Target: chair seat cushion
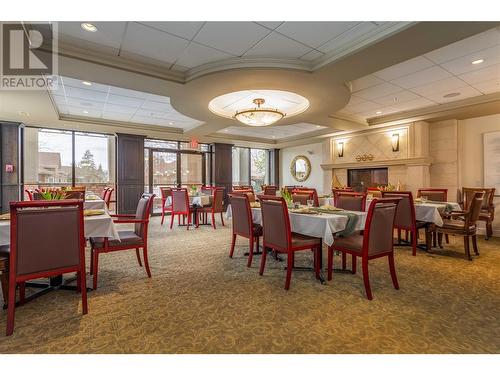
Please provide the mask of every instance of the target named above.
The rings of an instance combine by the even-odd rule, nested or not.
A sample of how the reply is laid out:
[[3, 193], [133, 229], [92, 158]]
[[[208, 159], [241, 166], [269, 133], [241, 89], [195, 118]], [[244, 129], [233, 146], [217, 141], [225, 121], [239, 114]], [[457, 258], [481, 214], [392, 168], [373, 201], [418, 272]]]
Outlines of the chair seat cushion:
[[[142, 238], [136, 235], [134, 231], [125, 230], [123, 231], [118, 231], [118, 233], [120, 240], [114, 239], [108, 241], [109, 247], [128, 246], [142, 246], [143, 242]], [[104, 248], [104, 237], [91, 237], [90, 241], [93, 248]]]
[[317, 246], [321, 244], [321, 240], [317, 238], [292, 232], [292, 247], [303, 247], [310, 246], [312, 247]]
[[350, 250], [361, 254], [362, 252], [363, 240], [363, 236], [357, 233], [353, 234], [353, 235], [345, 237], [337, 237], [334, 241], [333, 247], [334, 249], [338, 247], [345, 248]]
[[480, 212], [479, 217], [480, 220], [492, 220], [493, 216], [490, 212]]

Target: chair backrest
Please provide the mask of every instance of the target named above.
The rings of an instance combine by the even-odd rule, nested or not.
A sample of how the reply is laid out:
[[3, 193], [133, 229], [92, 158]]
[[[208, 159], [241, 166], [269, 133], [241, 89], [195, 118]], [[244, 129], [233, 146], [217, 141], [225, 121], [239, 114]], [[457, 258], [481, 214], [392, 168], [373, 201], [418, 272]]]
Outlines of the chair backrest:
[[183, 188], [180, 188], [176, 189], [172, 189], [172, 211], [174, 212], [185, 213], [189, 212], [189, 198], [188, 194], [187, 189]]
[[290, 247], [291, 241], [291, 232], [287, 205], [284, 199], [280, 197], [259, 196], [261, 207], [262, 216], [263, 238], [265, 246], [280, 250], [286, 251]]
[[304, 192], [300, 193], [296, 192], [293, 192], [292, 195], [292, 201], [296, 203], [298, 203], [302, 205], [307, 205], [307, 201], [309, 200], [313, 200], [313, 195], [312, 193]]
[[427, 197], [427, 199], [431, 201], [442, 202], [447, 202], [447, 195], [448, 189], [428, 188], [422, 188], [417, 190], [417, 197], [423, 197], [421, 196]]
[[250, 185], [236, 185], [238, 186], [233, 186], [233, 191], [249, 190], [253, 192], [254, 190], [252, 186]]
[[74, 268], [85, 261], [84, 253], [85, 241], [84, 237], [83, 200], [53, 200], [51, 201], [34, 201], [10, 202], [11, 226], [11, 237], [10, 272], [18, 276], [25, 276], [65, 269]]
[[308, 199], [312, 199], [314, 202], [313, 204], [315, 208], [319, 206], [319, 200], [317, 192], [315, 188], [308, 188], [302, 187], [298, 187], [294, 189], [293, 188], [292, 193], [302, 194], [306, 193], [310, 195], [310, 198]]
[[105, 201], [107, 196], [107, 193], [109, 189], [108, 187], [105, 187], [103, 190], [101, 197], [101, 199]]
[[416, 226], [415, 208], [412, 193], [408, 191], [382, 191], [383, 198], [401, 198], [401, 199], [397, 207], [395, 222], [394, 224], [396, 228], [411, 229], [415, 228]]
[[473, 195], [469, 202], [469, 206], [467, 210], [467, 214], [465, 216], [466, 224], [466, 228], [472, 225], [476, 225], [476, 223], [479, 217], [481, 210], [483, 206], [485, 195], [485, 191], [476, 191]]
[[346, 187], [341, 189], [339, 188], [332, 188], [332, 193], [334, 197], [336, 193], [351, 192], [353, 192], [353, 188], [349, 187]]
[[159, 187], [161, 195], [161, 197], [162, 201], [166, 201], [168, 197], [171, 197], [172, 195], [172, 188], [170, 187]]
[[250, 206], [250, 202], [246, 194], [240, 194], [236, 193], [234, 194], [229, 194], [230, 199], [231, 203], [232, 219], [233, 233], [242, 235], [246, 236], [250, 236], [253, 228], [252, 214]]
[[352, 211], [360, 211], [364, 212], [366, 207], [366, 193], [344, 192], [336, 192], [334, 195], [334, 203], [336, 207]]
[[276, 195], [278, 188], [277, 186], [267, 185], [265, 185], [263, 191], [264, 195]]
[[214, 212], [221, 212], [223, 211], [224, 199], [224, 188], [219, 187], [213, 189], [212, 202], [212, 207]]
[[107, 190], [104, 199], [103, 199], [108, 209], [111, 201], [112, 193], [113, 195], [114, 188], [107, 188]]
[[204, 194], [211, 195], [213, 190], [216, 188], [212, 186], [202, 185], [200, 189], [201, 193]]
[[134, 231], [136, 235], [140, 237], [144, 240], [147, 238], [147, 229], [155, 194], [144, 194], [140, 199], [137, 206], [136, 211], [135, 218], [142, 220], [148, 220], [146, 222], [138, 223], [134, 223]]
[[368, 256], [393, 251], [393, 229], [397, 212], [397, 208], [401, 200], [398, 196], [393, 198], [377, 198], [373, 199], [368, 210], [365, 228], [363, 235], [363, 253]]
[[367, 188], [367, 194], [371, 194], [374, 198], [382, 198], [382, 191], [380, 189], [376, 188]]
[[83, 200], [85, 197], [85, 191], [77, 190], [70, 190], [65, 192], [64, 199], [74, 199]]
[[483, 192], [484, 194], [481, 208], [485, 210], [489, 208], [493, 205], [494, 194], [495, 192], [495, 188], [467, 188], [463, 187], [462, 190], [463, 207], [465, 211], [469, 210], [471, 202], [473, 201], [476, 192]]
[[30, 201], [33, 201], [33, 192], [34, 194], [33, 190], [27, 189], [25, 191], [28, 197], [29, 202]]

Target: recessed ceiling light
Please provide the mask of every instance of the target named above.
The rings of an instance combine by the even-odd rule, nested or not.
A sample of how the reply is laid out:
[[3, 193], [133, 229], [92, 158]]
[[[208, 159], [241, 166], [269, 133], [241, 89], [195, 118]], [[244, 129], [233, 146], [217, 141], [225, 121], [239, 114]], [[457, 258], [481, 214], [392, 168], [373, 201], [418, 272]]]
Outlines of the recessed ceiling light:
[[82, 81], [82, 84], [88, 86], [92, 86], [92, 83], [88, 81]]
[[377, 111], [376, 114], [382, 114], [382, 111]]
[[316, 125], [317, 129], [318, 128], [322, 127], [320, 125]]
[[480, 64], [484, 62], [484, 59], [479, 59], [472, 61], [472, 65], [473, 64], [475, 65]]
[[275, 139], [277, 137], [273, 135], [272, 138]]
[[86, 114], [90, 113], [86, 110], [81, 111], [85, 114]]
[[19, 111], [19, 113], [18, 111], [19, 115], [28, 117], [29, 116], [31, 115], [27, 112], [25, 111]]
[[95, 32], [97, 31], [97, 27], [91, 23], [82, 23], [81, 26], [82, 29], [89, 32]]
[[169, 125], [174, 125], [174, 123], [173, 122], [169, 122]]
[[445, 95], [443, 95], [443, 98], [451, 98], [461, 95], [459, 92], [451, 92], [453, 93], [449, 93]]

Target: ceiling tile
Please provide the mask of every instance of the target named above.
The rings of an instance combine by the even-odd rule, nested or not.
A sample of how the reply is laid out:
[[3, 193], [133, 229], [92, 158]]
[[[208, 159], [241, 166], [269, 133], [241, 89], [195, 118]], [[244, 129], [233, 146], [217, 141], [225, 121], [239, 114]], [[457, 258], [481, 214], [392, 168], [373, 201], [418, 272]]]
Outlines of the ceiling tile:
[[274, 57], [279, 58], [297, 58], [311, 51], [311, 49], [303, 45], [277, 33], [272, 33], [262, 40], [250, 50], [245, 53], [245, 56]]
[[321, 45], [347, 31], [357, 25], [359, 22], [285, 22], [275, 30], [293, 39], [303, 43], [311, 47], [315, 48]]
[[355, 80], [351, 82], [352, 86], [352, 91], [355, 92], [380, 84], [385, 82], [383, 80], [373, 75], [368, 75], [361, 78]]
[[431, 61], [421, 56], [414, 58], [373, 73], [373, 75], [384, 80], [389, 81], [393, 80], [400, 77], [423, 70], [430, 67], [434, 65]]
[[133, 98], [142, 99], [146, 99], [150, 94], [144, 92], [133, 90], [117, 87], [113, 86], [109, 86], [109, 94], [124, 96]]
[[500, 79], [500, 64], [496, 64], [488, 67], [476, 70], [462, 74], [459, 77], [466, 82], [470, 84], [474, 84], [493, 80]]
[[215, 48], [235, 56], [240, 56], [265, 36], [270, 33], [270, 30], [253, 22], [206, 22], [200, 31], [193, 40], [207, 46]]
[[69, 114], [73, 116], [85, 117], [100, 118], [102, 113], [101, 111], [92, 110], [88, 109], [83, 109], [78, 107], [74, 107], [68, 106]]
[[136, 98], [113, 94], [109, 94], [107, 99], [107, 103], [123, 106], [128, 106], [138, 108], [141, 106], [144, 101], [144, 99]]
[[498, 92], [500, 92], [500, 78], [494, 80], [483, 82], [473, 85], [475, 89], [479, 91], [484, 94], [490, 94]]
[[279, 26], [285, 22], [281, 21], [269, 21], [260, 22], [262, 21], [257, 21], [256, 23], [263, 26], [273, 30], [277, 28]]
[[444, 95], [449, 94], [449, 91], [444, 91], [439, 93], [433, 94], [428, 96], [428, 98], [438, 103], [445, 103], [450, 102], [457, 101], [471, 97], [478, 96], [482, 95], [481, 92], [472, 87], [467, 85], [460, 88], [454, 89], [453, 92], [461, 93], [459, 94], [461, 95], [449, 98], [445, 98]]
[[451, 74], [442, 68], [437, 66], [434, 66], [405, 76], [392, 80], [391, 82], [397, 85], [407, 89], [423, 85], [424, 84], [433, 82], [437, 80], [443, 79], [451, 76]]
[[119, 105], [107, 103], [104, 107], [104, 112], [111, 112], [125, 114], [132, 115], [137, 111], [137, 108], [135, 107]]
[[204, 64], [220, 60], [231, 58], [233, 56], [223, 52], [195, 43], [191, 43], [184, 51], [179, 57], [175, 64], [177, 64], [190, 68], [196, 67]]
[[324, 53], [315, 50], [311, 50], [311, 51], [300, 57], [300, 60], [311, 61], [313, 61], [322, 57], [323, 55], [324, 57]]
[[484, 49], [500, 44], [500, 34], [497, 27], [495, 28], [473, 36], [425, 54], [425, 56], [434, 62], [440, 64], [475, 52]]
[[401, 88], [390, 83], [385, 83], [387, 82], [357, 91], [354, 95], [363, 99], [370, 100], [381, 97], [385, 96], [401, 91]]
[[373, 100], [374, 102], [384, 106], [391, 106], [396, 105], [400, 103], [404, 103], [410, 101], [420, 98], [420, 96], [416, 94], [409, 91], [404, 90], [404, 91], [397, 92], [383, 97], [377, 98]]
[[317, 48], [321, 51], [327, 53], [334, 51], [339, 51], [354, 47], [357, 44], [365, 40], [369, 36], [373, 34], [379, 28], [372, 22], [361, 22], [347, 32], [340, 35], [330, 40]]
[[350, 113], [357, 113], [369, 111], [374, 111], [379, 110], [381, 106], [379, 104], [369, 101], [365, 101], [357, 104], [352, 104], [350, 103], [345, 107], [342, 109]]
[[104, 106], [103, 102], [89, 100], [74, 98], [69, 97], [65, 100], [67, 100], [67, 105], [72, 107], [84, 109], [89, 110], [93, 110], [102, 111]]
[[120, 121], [129, 122], [131, 118], [131, 114], [114, 112], [109, 111], [105, 110], [102, 114], [102, 118], [107, 120], [116, 121]]
[[424, 85], [415, 87], [410, 90], [422, 96], [426, 97], [426, 96], [441, 92], [458, 88], [464, 86], [464, 81], [456, 77], [450, 77], [442, 80], [438, 80]]
[[[483, 68], [500, 63], [500, 45], [494, 47], [482, 50], [462, 57], [442, 64], [440, 65], [451, 72], [456, 75], [465, 73], [471, 71], [483, 69]], [[484, 62], [480, 64], [472, 64], [472, 62], [479, 59], [484, 59]]]
[[82, 84], [84, 80], [79, 80], [71, 78], [65, 77], [61, 77], [60, 80], [66, 88], [67, 87], [71, 87], [83, 89], [87, 90], [96, 91], [107, 93], [109, 89], [108, 85], [101, 84], [94, 82], [90, 78], [85, 82], [91, 83], [91, 85]]
[[94, 91], [85, 89], [76, 88], [68, 86], [69, 87], [65, 87], [65, 92], [67, 97], [83, 99], [90, 100], [100, 101], [104, 101], [107, 97], [107, 93]]
[[164, 62], [173, 63], [184, 50], [188, 46], [189, 42], [185, 40], [150, 28], [139, 24], [130, 22], [122, 46], [122, 56], [133, 58], [135, 54], [141, 55], [145, 57], [149, 57]]
[[403, 103], [401, 103], [393, 105], [391, 107], [399, 111], [405, 111], [412, 110], [425, 107], [432, 106], [436, 104], [435, 102], [425, 98], [419, 98]]
[[173, 107], [168, 103], [164, 103], [148, 100], [144, 102], [143, 102], [141, 106], [141, 109], [151, 110], [156, 111], [169, 112], [174, 111]]
[[[81, 28], [81, 22], [58, 22], [58, 34], [60, 41], [73, 43], [75, 42], [74, 38], [84, 41], [89, 42], [95, 45], [99, 45], [109, 47], [119, 50], [123, 34], [125, 30], [126, 22], [97, 22], [89, 21], [98, 28], [97, 32], [87, 32]], [[85, 45], [80, 45], [80, 47], [85, 47]]]
[[142, 24], [161, 30], [186, 39], [191, 40], [196, 34], [203, 24], [205, 22], [194, 22], [190, 21], [174, 22], [139, 22]]

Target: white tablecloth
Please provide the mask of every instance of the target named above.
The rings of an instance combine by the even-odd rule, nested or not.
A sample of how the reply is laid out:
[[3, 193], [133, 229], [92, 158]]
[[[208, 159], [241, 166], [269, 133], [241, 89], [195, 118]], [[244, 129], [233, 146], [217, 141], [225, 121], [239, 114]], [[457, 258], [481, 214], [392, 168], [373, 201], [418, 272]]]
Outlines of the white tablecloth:
[[85, 210], [89, 210], [92, 209], [92, 210], [96, 209], [100, 210], [102, 209], [103, 211], [106, 207], [104, 200], [100, 199], [90, 200], [85, 200], [84, 203], [84, 208]]
[[[198, 196], [189, 196], [189, 201], [191, 205], [202, 206], [206, 206], [210, 204], [212, 199], [212, 195], [200, 195]], [[169, 207], [172, 203], [172, 199], [171, 197], [167, 197], [165, 205]]]
[[[113, 239], [119, 239], [115, 224], [114, 225], [113, 220], [109, 214], [105, 212], [105, 214], [93, 216], [84, 216], [84, 234], [86, 238], [93, 237], [107, 237]], [[10, 245], [10, 220], [2, 220], [0, 223], [0, 245]]]
[[[348, 221], [348, 217], [340, 214], [328, 214], [322, 213], [318, 215], [297, 214], [289, 211], [291, 230], [293, 232], [318, 238], [321, 238], [326, 245], [331, 246], [334, 241], [334, 233], [337, 233], [345, 229]], [[359, 215], [356, 230], [363, 230], [365, 225], [366, 217], [366, 213], [364, 212], [348, 211]], [[260, 208], [252, 208], [253, 222], [258, 224], [262, 224], [262, 216]], [[232, 215], [230, 204], [225, 215], [230, 219]]]
[[[444, 211], [447, 205], [451, 205], [453, 210], [461, 210], [460, 204], [453, 202], [442, 202], [444, 203], [431, 202], [421, 203], [415, 202], [415, 212], [416, 220], [425, 222], [432, 223], [438, 226], [443, 226], [443, 220], [441, 215]], [[366, 211], [368, 211], [371, 201], [367, 199], [366, 204]]]

